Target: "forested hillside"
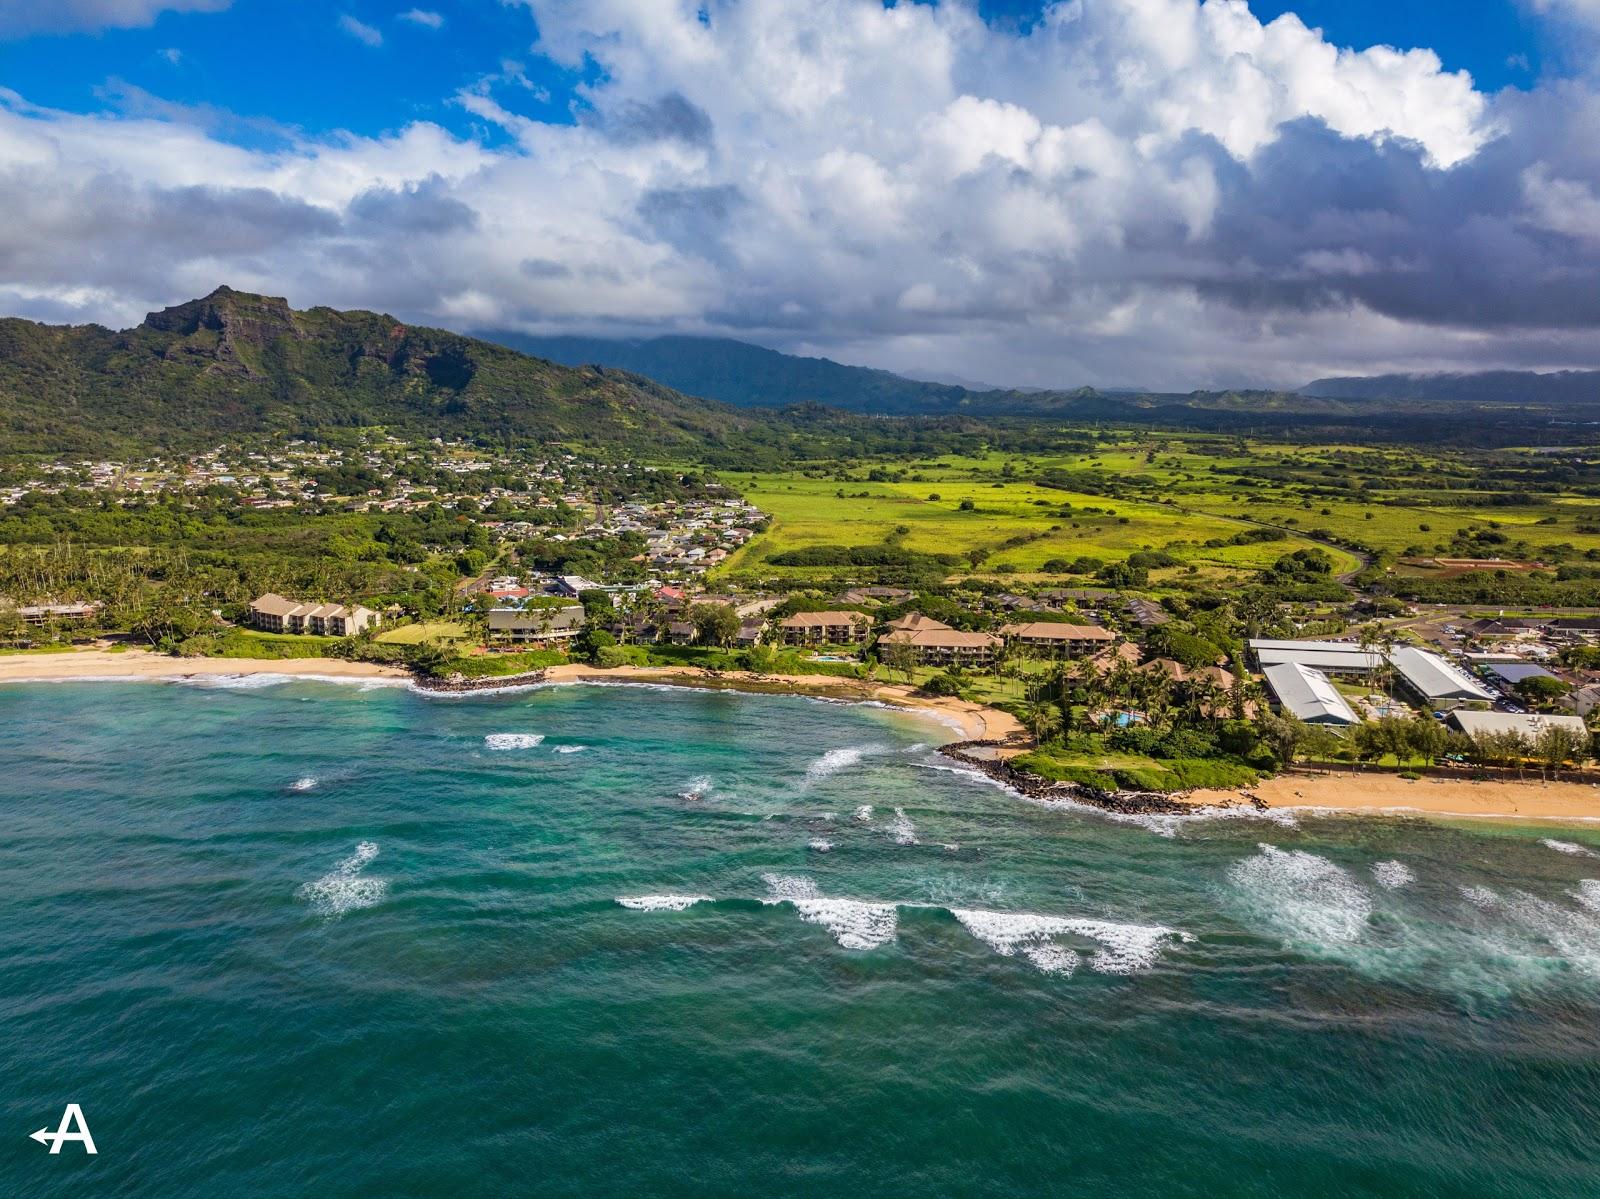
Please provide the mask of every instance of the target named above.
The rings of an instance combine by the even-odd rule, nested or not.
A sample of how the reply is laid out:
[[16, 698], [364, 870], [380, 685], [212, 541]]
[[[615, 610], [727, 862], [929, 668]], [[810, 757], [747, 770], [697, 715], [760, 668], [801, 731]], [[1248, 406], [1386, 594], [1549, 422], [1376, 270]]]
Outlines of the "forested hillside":
[[723, 405], [679, 394], [646, 379], [613, 370], [573, 369], [444, 330], [408, 325], [383, 314], [322, 308], [293, 312], [283, 299], [242, 293], [222, 286], [209, 296], [150, 314], [137, 328], [119, 332], [96, 326], [61, 327], [0, 318], [0, 449], [7, 452], [104, 453], [142, 447], [180, 448], [243, 434], [307, 431], [325, 427], [385, 425], [414, 432], [488, 436], [516, 441], [574, 441], [597, 447], [646, 450], [701, 449], [774, 436], [759, 420]]

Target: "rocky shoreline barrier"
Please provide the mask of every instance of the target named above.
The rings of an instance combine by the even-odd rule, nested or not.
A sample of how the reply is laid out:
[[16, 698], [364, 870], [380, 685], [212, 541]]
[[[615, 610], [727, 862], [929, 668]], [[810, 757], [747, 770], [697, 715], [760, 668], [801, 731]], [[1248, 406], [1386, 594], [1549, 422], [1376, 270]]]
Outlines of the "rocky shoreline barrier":
[[[1016, 768], [1005, 758], [978, 755], [971, 751], [982, 749], [994, 750], [1007, 747], [1008, 742], [991, 740], [952, 742], [939, 747], [939, 752], [1030, 798], [1047, 801], [1070, 800], [1125, 815], [1156, 815], [1193, 814], [1196, 808], [1165, 793], [1142, 791], [1104, 791], [1074, 783], [1059, 782]], [[1245, 802], [1261, 811], [1267, 806], [1260, 799], [1252, 798]]]
[[418, 689], [429, 692], [454, 694], [494, 690], [512, 687], [535, 685], [546, 681], [546, 671], [542, 669], [515, 674], [474, 678], [457, 673], [442, 677], [413, 672], [413, 682]]

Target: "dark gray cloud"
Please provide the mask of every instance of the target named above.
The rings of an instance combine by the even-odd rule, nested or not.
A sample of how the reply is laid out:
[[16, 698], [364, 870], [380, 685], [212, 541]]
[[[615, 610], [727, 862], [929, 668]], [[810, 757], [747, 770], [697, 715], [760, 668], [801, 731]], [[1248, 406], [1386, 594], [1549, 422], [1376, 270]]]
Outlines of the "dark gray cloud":
[[647, 102], [629, 101], [603, 120], [602, 126], [607, 136], [619, 145], [627, 146], [662, 141], [677, 141], [689, 146], [708, 147], [712, 145], [714, 132], [711, 119], [707, 113], [676, 91]]

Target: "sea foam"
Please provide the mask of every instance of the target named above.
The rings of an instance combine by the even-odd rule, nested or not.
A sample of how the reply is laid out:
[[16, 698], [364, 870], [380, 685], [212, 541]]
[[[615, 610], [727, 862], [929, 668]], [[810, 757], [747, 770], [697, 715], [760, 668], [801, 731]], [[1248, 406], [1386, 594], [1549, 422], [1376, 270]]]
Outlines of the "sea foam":
[[641, 896], [617, 897], [615, 901], [618, 905], [631, 910], [650, 912], [681, 912], [700, 902], [710, 902], [712, 897], [700, 895], [643, 895]]
[[1258, 908], [1265, 919], [1295, 940], [1322, 945], [1355, 941], [1366, 929], [1373, 909], [1370, 897], [1346, 870], [1325, 858], [1302, 850], [1285, 850], [1263, 843], [1257, 856], [1237, 862], [1228, 872], [1229, 880]]
[[544, 735], [527, 733], [494, 733], [484, 736], [485, 747], [490, 750], [499, 751], [528, 749], [536, 747], [544, 741]]
[[1089, 965], [1098, 973], [1117, 975], [1131, 974], [1155, 966], [1167, 941], [1192, 939], [1189, 935], [1164, 926], [1129, 924], [1082, 917], [1061, 917], [967, 909], [950, 909], [953, 916], [976, 938], [1005, 957], [1021, 953], [1044, 973], [1070, 975], [1081, 959], [1076, 951], [1055, 941], [1058, 936], [1071, 935], [1097, 942], [1099, 947], [1091, 953]]
[[1578, 843], [1550, 838], [1541, 839], [1541, 844], [1552, 850], [1566, 855], [1592, 857], [1600, 856], [1590, 849]]
[[319, 784], [319, 780], [313, 776], [305, 776], [298, 779], [290, 785], [289, 790], [297, 792], [305, 792], [315, 789]]
[[890, 822], [888, 829], [897, 845], [913, 845], [917, 844], [914, 826], [902, 807], [896, 807], [894, 819]]
[[770, 895], [763, 902], [771, 904], [790, 904], [803, 921], [824, 926], [842, 948], [860, 951], [874, 949], [895, 939], [898, 925], [897, 904], [822, 897], [814, 881], [806, 876], [769, 873], [762, 876]]
[[815, 783], [856, 765], [868, 754], [881, 752], [882, 747], [874, 744], [869, 744], [831, 749], [827, 751], [808, 766], [805, 777], [808, 783]]
[[1375, 863], [1372, 867], [1373, 878], [1382, 886], [1391, 890], [1401, 889], [1415, 881], [1415, 875], [1406, 865], [1398, 861], [1392, 860]]
[[369, 841], [361, 841], [351, 855], [338, 863], [330, 873], [301, 887], [298, 895], [312, 905], [313, 910], [330, 919], [339, 917], [351, 911], [372, 907], [382, 900], [387, 890], [387, 880], [364, 877], [362, 872], [378, 855], [378, 845]]

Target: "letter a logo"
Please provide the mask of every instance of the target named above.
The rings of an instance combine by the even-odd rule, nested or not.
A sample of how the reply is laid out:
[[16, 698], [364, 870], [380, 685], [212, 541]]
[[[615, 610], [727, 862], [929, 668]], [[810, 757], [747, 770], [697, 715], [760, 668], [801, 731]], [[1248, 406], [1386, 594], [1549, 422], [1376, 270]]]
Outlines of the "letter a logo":
[[30, 1134], [30, 1138], [42, 1144], [49, 1144], [52, 1156], [59, 1154], [64, 1143], [74, 1141], [81, 1143], [89, 1156], [98, 1153], [79, 1104], [71, 1103], [66, 1106], [58, 1128], [54, 1134], [49, 1133], [48, 1127], [42, 1128]]

